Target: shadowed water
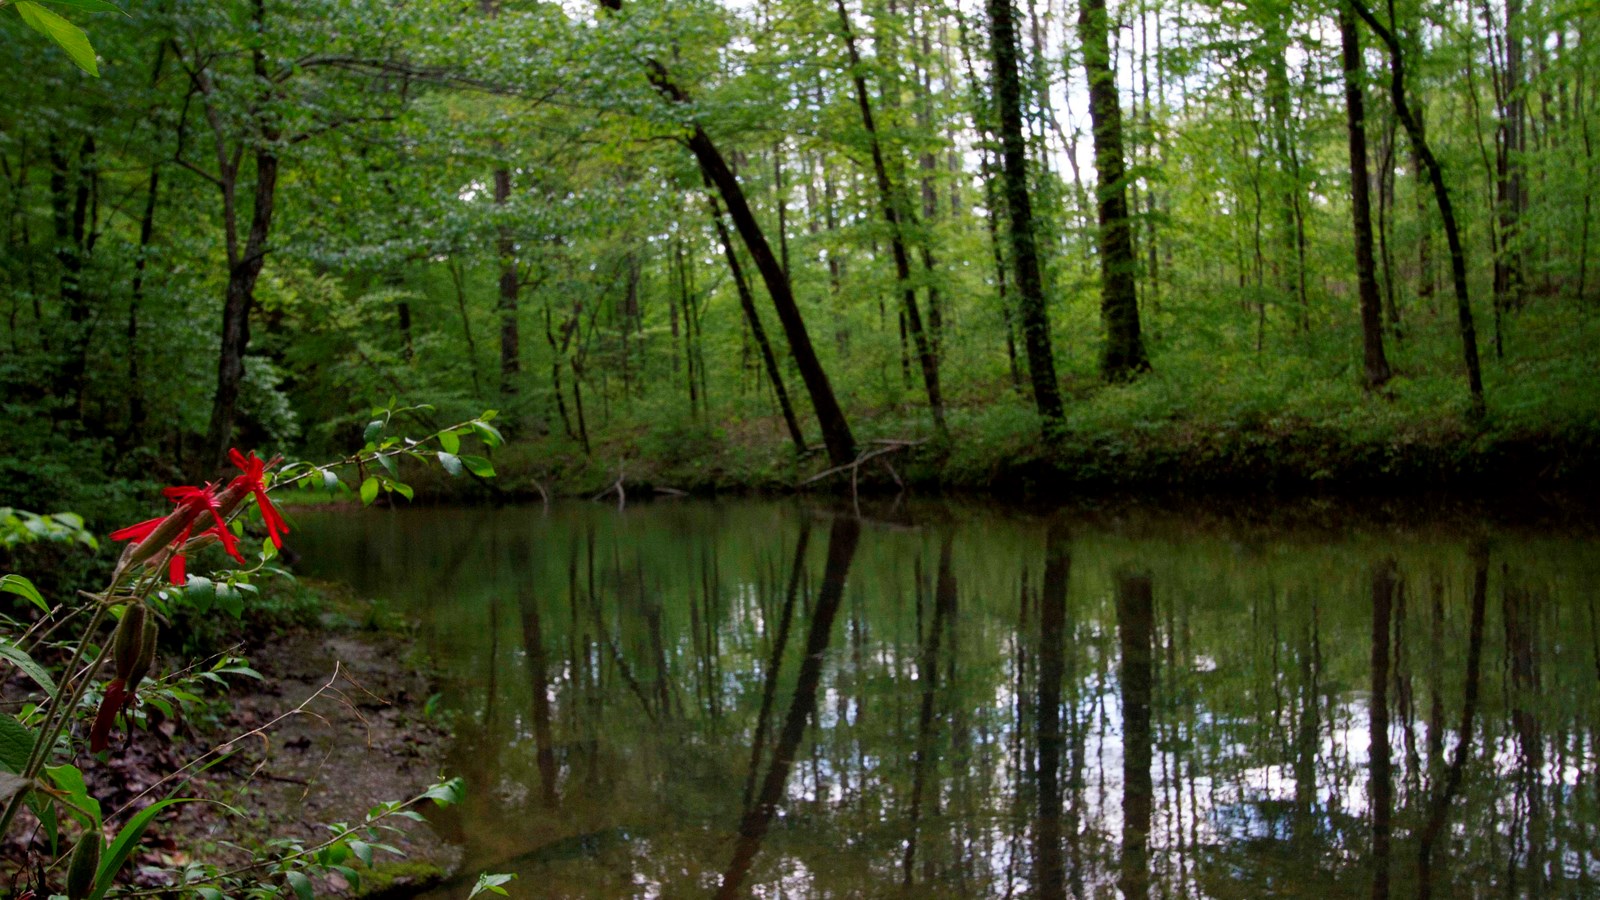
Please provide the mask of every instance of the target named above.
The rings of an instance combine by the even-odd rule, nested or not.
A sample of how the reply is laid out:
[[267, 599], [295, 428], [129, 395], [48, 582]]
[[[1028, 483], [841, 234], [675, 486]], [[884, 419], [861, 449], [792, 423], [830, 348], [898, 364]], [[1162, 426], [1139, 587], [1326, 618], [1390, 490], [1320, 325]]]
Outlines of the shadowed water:
[[927, 897], [1600, 896], [1600, 621], [1600, 544], [1591, 530], [1509, 529], [1461, 517], [1412, 525], [1329, 525], [1329, 517], [1217, 517], [1202, 509], [1022, 515], [985, 507], [909, 506], [863, 519], [774, 502], [685, 502], [616, 509], [605, 506], [300, 514], [296, 534], [305, 572], [339, 576], [422, 623], [418, 641], [444, 675], [441, 709], [453, 734], [448, 765], [468, 783], [466, 802], [433, 818], [463, 846], [468, 870], [515, 871], [531, 896]]

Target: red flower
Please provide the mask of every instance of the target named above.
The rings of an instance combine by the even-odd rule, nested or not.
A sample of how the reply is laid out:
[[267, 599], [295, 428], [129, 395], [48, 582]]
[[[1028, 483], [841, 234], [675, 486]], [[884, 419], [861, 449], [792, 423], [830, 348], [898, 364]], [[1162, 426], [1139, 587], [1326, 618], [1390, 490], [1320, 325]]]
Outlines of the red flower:
[[[237, 541], [224, 520], [213, 485], [203, 487], [177, 486], [164, 489], [163, 494], [176, 503], [181, 512], [186, 505], [199, 516], [209, 513], [213, 522], [212, 526], [202, 531], [200, 535], [215, 534], [226, 552], [242, 563], [246, 562], [237, 547]], [[169, 579], [172, 584], [181, 586], [186, 583], [186, 563], [183, 548], [194, 530], [194, 522], [192, 518], [171, 543], [172, 555], [169, 564]], [[113, 540], [134, 540], [141, 543], [152, 535], [169, 517], [159, 517], [119, 529], [110, 535]]]
[[108, 683], [90, 732], [90, 749], [92, 753], [97, 753], [107, 748], [111, 729], [118, 713], [125, 710], [131, 710], [135, 699], [133, 693], [126, 690], [122, 678], [116, 678]]
[[289, 527], [269, 499], [263, 477], [267, 463], [258, 458], [253, 450], [247, 458], [236, 449], [229, 449], [230, 460], [243, 474], [235, 478], [230, 486], [246, 487], [255, 498], [271, 540], [275, 547], [282, 549], [281, 535], [289, 533]]

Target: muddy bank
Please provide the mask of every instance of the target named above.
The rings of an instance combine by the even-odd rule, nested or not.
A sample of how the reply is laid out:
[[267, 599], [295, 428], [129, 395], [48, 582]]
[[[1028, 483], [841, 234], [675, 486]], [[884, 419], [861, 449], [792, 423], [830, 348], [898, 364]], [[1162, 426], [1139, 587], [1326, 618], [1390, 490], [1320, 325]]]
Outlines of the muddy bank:
[[[425, 714], [433, 686], [425, 661], [413, 655], [403, 632], [355, 627], [344, 606], [323, 616], [323, 627], [297, 627], [241, 651], [263, 678], [231, 677], [229, 690], [186, 717], [156, 721], [150, 730], [118, 734], [103, 761], [84, 757], [76, 761], [105, 814], [108, 840], [134, 812], [167, 795], [203, 799], [170, 807], [155, 820], [118, 878], [119, 884], [151, 888], [168, 887], [189, 863], [204, 862], [227, 871], [247, 866], [270, 841], [289, 839], [310, 847], [329, 838], [328, 823], [360, 823], [379, 802], [411, 799], [438, 781], [446, 733]], [[393, 817], [384, 821], [400, 829], [381, 838], [404, 855], [376, 852], [371, 870], [350, 858], [359, 875], [357, 885], [337, 873], [316, 879], [318, 895], [359, 895], [437, 881], [456, 866], [458, 854], [425, 823]], [[52, 857], [32, 819], [6, 836], [0, 883], [21, 887], [34, 864]], [[435, 804], [426, 800], [415, 808], [428, 814]], [[261, 870], [262, 880], [282, 878]]]

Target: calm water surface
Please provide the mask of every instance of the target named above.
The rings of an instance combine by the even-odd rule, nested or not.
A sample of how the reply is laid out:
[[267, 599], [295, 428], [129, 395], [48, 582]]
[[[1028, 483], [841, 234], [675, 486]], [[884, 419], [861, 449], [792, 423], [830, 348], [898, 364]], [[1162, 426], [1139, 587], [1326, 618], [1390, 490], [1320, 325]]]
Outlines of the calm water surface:
[[419, 639], [444, 674], [443, 708], [454, 734], [448, 765], [467, 780], [468, 798], [437, 825], [464, 845], [468, 868], [518, 872], [523, 896], [993, 897], [1172, 896], [1600, 896], [1600, 543], [1592, 529], [1512, 529], [1474, 522], [1329, 527], [1325, 517], [1129, 511], [1026, 516], [982, 507], [900, 506], [861, 519], [779, 502], [681, 502], [616, 509], [602, 505], [298, 515], [304, 571], [342, 578], [423, 623]]

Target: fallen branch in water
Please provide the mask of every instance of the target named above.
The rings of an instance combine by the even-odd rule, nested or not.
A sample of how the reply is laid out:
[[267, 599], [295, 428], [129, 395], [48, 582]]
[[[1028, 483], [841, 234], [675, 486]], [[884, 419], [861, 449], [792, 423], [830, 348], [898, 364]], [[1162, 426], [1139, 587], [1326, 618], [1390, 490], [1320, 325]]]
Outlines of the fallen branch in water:
[[623, 467], [619, 466], [619, 472], [615, 483], [610, 487], [591, 498], [591, 502], [597, 502], [604, 497], [614, 492], [618, 495], [618, 510], [625, 508], [626, 498], [626, 494], [624, 488], [624, 481], [625, 473]]
[[850, 463], [828, 469], [802, 481], [799, 486], [804, 487], [845, 471], [850, 471], [852, 501], [858, 497], [859, 472], [862, 466], [871, 461], [878, 460], [883, 464], [900, 489], [904, 490], [904, 483], [887, 459], [881, 459], [890, 454], [907, 450], [925, 443], [926, 439], [911, 440], [897, 439], [880, 439], [867, 442], [873, 447], [859, 453], [856, 459]]

